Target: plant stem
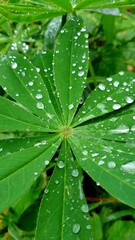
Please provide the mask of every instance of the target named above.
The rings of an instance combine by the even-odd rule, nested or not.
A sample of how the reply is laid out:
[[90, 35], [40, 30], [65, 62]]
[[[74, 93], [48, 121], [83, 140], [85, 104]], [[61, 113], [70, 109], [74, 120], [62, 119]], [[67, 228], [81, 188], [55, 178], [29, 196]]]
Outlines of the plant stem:
[[97, 86], [97, 82], [96, 77], [93, 66], [92, 65], [90, 58], [89, 61], [89, 68], [90, 72], [93, 82], [93, 83], [95, 86], [96, 87]]

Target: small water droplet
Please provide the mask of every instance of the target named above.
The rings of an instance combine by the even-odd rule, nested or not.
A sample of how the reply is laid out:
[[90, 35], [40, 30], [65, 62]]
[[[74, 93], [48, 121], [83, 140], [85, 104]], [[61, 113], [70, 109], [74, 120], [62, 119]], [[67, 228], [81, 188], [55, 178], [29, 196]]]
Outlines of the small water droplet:
[[81, 208], [81, 211], [85, 213], [89, 212], [89, 208], [87, 204], [83, 204]]
[[65, 165], [63, 161], [59, 161], [57, 164], [58, 167], [60, 168], [64, 168]]
[[86, 226], [86, 229], [90, 230], [91, 229], [91, 225], [90, 224]]
[[112, 108], [115, 110], [117, 110], [121, 108], [121, 105], [119, 104], [114, 104]]
[[98, 86], [99, 89], [103, 91], [104, 89], [105, 91], [105, 87], [106, 88], [104, 84], [100, 83]]
[[82, 155], [88, 155], [88, 151], [86, 150], [85, 149], [82, 153], [84, 154]]
[[135, 161], [131, 161], [129, 162], [128, 162], [122, 165], [120, 169], [124, 172], [127, 173], [131, 174], [135, 174]]
[[108, 167], [108, 168], [112, 169], [116, 167], [116, 163], [113, 161], [111, 161], [107, 163]]
[[84, 71], [79, 71], [78, 74], [79, 78], [80, 77], [84, 75]]
[[79, 173], [80, 172], [76, 169], [72, 170], [72, 176], [74, 177], [78, 177]]
[[12, 69], [16, 69], [17, 67], [17, 63], [16, 62], [12, 62], [11, 65]]
[[33, 82], [31, 80], [28, 84], [29, 86], [33, 86]]
[[127, 104], [128, 103], [132, 103], [134, 100], [133, 101], [132, 97], [127, 96], [126, 99]]
[[73, 225], [73, 230], [72, 228], [73, 233], [78, 233], [80, 230], [80, 224], [77, 223]]
[[55, 184], [59, 184], [59, 180], [57, 180], [56, 179]]
[[42, 93], [41, 95], [40, 93], [36, 95], [36, 99], [41, 99], [42, 97]]
[[36, 105], [37, 108], [42, 110], [43, 108], [44, 110], [44, 104], [42, 102], [38, 102]]
[[74, 104], [69, 104], [68, 109], [70, 110], [74, 108]]
[[49, 164], [49, 160], [45, 160], [45, 165], [47, 166]]
[[0, 152], [4, 151], [3, 150], [3, 148], [0, 148]]

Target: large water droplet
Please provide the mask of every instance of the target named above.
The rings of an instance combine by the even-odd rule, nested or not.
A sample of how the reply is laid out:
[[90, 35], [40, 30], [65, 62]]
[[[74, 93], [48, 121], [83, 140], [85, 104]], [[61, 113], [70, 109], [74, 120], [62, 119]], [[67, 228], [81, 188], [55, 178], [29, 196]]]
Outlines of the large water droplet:
[[121, 108], [121, 105], [119, 104], [114, 104], [113, 107], [114, 110], [117, 110]]
[[42, 97], [42, 93], [41, 95], [40, 93], [36, 95], [36, 99], [41, 99]]
[[111, 162], [108, 162], [107, 166], [108, 164], [108, 168], [112, 169], [116, 167], [116, 163], [113, 161], [109, 161]]
[[43, 108], [44, 110], [44, 104], [42, 102], [38, 102], [36, 105], [37, 108], [42, 110]]
[[64, 168], [65, 165], [63, 161], [59, 161], [57, 164], [58, 167], [60, 168]]
[[12, 69], [16, 69], [17, 67], [17, 63], [16, 62], [12, 62], [11, 65]]
[[73, 230], [72, 228], [73, 232], [74, 233], [78, 233], [80, 230], [80, 224], [77, 223], [73, 225]]
[[123, 164], [120, 169], [124, 172], [127, 173], [131, 174], [135, 174], [135, 161], [130, 161], [130, 162]]
[[89, 208], [87, 204], [83, 204], [81, 208], [81, 211], [85, 213], [89, 212]]
[[79, 173], [80, 172], [76, 169], [75, 168], [72, 172], [72, 176], [74, 177], [78, 177]]
[[78, 74], [79, 78], [80, 77], [84, 75], [84, 71], [79, 71]]

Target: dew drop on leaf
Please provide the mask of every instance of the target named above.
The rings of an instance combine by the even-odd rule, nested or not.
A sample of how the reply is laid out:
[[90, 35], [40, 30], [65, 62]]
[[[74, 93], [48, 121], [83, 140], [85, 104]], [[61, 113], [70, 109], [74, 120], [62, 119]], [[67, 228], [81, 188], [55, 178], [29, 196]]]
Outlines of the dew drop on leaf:
[[42, 110], [43, 108], [44, 110], [44, 104], [42, 102], [38, 102], [36, 105], [37, 108]]
[[36, 99], [41, 99], [42, 97], [42, 93], [41, 95], [40, 93], [36, 95]]
[[119, 104], [114, 104], [112, 108], [115, 110], [117, 110], [121, 108], [121, 105]]
[[85, 149], [82, 153], [84, 154], [82, 155], [88, 155], [88, 151], [86, 150]]
[[130, 104], [131, 103], [135, 100], [131, 99], [133, 98], [128, 96], [126, 98], [126, 102]]
[[116, 167], [116, 163], [113, 161], [109, 161], [111, 162], [108, 162], [107, 166], [108, 164], [108, 168], [112, 169]]
[[74, 104], [69, 104], [68, 109], [69, 107], [69, 111], [70, 110], [74, 108]]
[[87, 204], [83, 204], [81, 208], [81, 211], [85, 213], [89, 212], [89, 208]]
[[57, 164], [58, 167], [60, 168], [64, 168], [65, 165], [63, 161], [59, 161]]
[[98, 88], [103, 91], [104, 89], [105, 91], [105, 85], [101, 83], [98, 85]]
[[74, 177], [78, 177], [79, 173], [80, 172], [76, 169], [72, 170], [72, 176]]
[[127, 173], [131, 174], [135, 174], [135, 161], [130, 161], [130, 162], [123, 164], [120, 169], [124, 172]]
[[12, 69], [16, 69], [17, 67], [17, 63], [16, 62], [12, 62], [11, 65]]
[[84, 75], [84, 71], [79, 71], [78, 74], [79, 78], [80, 77]]
[[29, 86], [33, 86], [33, 82], [31, 80], [28, 84]]
[[77, 223], [73, 225], [73, 230], [72, 228], [73, 233], [78, 233], [79, 232], [81, 227], [79, 226], [81, 225]]
[[86, 229], [90, 230], [91, 229], [91, 225], [89, 223], [86, 227]]
[[3, 150], [3, 148], [0, 148], [0, 152], [4, 151]]
[[49, 160], [45, 160], [45, 165], [47, 166], [49, 164]]

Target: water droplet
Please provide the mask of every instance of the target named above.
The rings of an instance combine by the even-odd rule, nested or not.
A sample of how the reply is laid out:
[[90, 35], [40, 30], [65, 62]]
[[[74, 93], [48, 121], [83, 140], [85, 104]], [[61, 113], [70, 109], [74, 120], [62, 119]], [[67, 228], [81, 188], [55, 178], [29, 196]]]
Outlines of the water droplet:
[[38, 175], [38, 172], [34, 172], [34, 175]]
[[4, 151], [3, 150], [3, 148], [0, 148], [0, 152]]
[[83, 204], [81, 208], [81, 211], [85, 213], [89, 212], [89, 208], [87, 204]]
[[59, 184], [59, 180], [57, 180], [56, 179], [55, 184]]
[[109, 82], [113, 80], [113, 78], [112, 77], [108, 77], [107, 79]]
[[33, 86], [33, 82], [31, 80], [28, 84], [29, 86]]
[[115, 86], [113, 87], [118, 87], [119, 86], [119, 82], [118, 81], [114, 81], [113, 85]]
[[75, 168], [72, 172], [72, 176], [74, 177], [78, 177], [79, 173], [80, 172], [76, 169]]
[[57, 164], [58, 167], [60, 168], [64, 168], [65, 165], [63, 161], [59, 161]]
[[115, 110], [117, 110], [121, 108], [121, 105], [119, 104], [114, 104], [112, 108]]
[[80, 230], [80, 224], [77, 223], [73, 225], [73, 230], [72, 228], [73, 233], [78, 233]]
[[16, 62], [12, 62], [11, 65], [12, 69], [16, 69], [17, 67], [17, 63]]
[[100, 83], [98, 86], [99, 89], [103, 91], [104, 89], [105, 91], [105, 87], [106, 88], [104, 84]]
[[104, 164], [105, 162], [102, 160], [101, 160], [98, 162], [98, 166], [100, 166]]
[[90, 224], [86, 226], [86, 229], [90, 230], [91, 229], [91, 225]]
[[134, 100], [133, 101], [132, 97], [127, 96], [126, 99], [127, 104], [128, 103], [132, 103]]
[[122, 71], [120, 71], [119, 74], [119, 75], [123, 76], [121, 75], [124, 75], [124, 72]]
[[68, 109], [70, 110], [74, 108], [74, 104], [69, 104]]
[[36, 105], [37, 108], [42, 110], [43, 108], [44, 110], [44, 104], [42, 102], [38, 102]]
[[123, 164], [120, 169], [124, 172], [127, 173], [131, 174], [135, 174], [135, 161], [130, 161], [130, 162]]
[[82, 153], [84, 154], [82, 155], [88, 155], [88, 151], [86, 150], [85, 149]]
[[120, 125], [119, 127], [115, 129], [112, 129], [108, 132], [116, 134], [124, 133], [128, 133], [129, 131], [129, 127], [125, 125]]
[[84, 75], [84, 71], [79, 71], [78, 74], [79, 78], [80, 77]]
[[45, 165], [47, 166], [49, 164], [49, 160], [45, 160]]
[[42, 93], [41, 95], [40, 93], [36, 95], [36, 99], [41, 99], [42, 97]]
[[116, 163], [113, 161], [111, 161], [107, 163], [108, 167], [108, 168], [112, 169], [116, 167]]

